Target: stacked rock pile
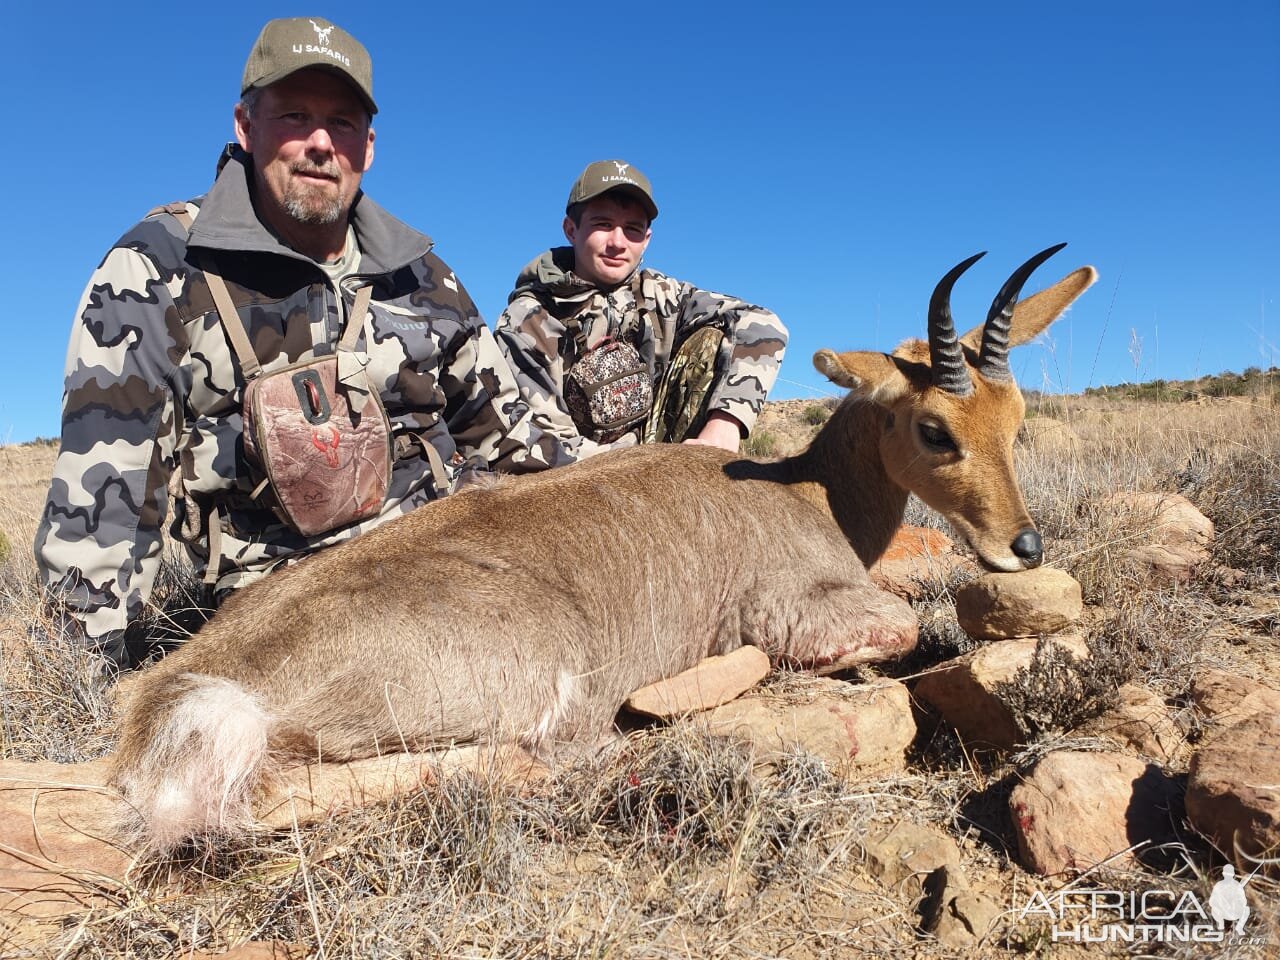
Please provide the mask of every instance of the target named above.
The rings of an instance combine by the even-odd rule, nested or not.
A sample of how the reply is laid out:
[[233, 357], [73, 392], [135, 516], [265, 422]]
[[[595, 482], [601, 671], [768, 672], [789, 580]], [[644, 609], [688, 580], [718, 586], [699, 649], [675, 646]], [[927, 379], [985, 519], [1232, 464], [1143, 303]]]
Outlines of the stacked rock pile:
[[945, 663], [921, 677], [914, 686], [914, 696], [935, 708], [971, 747], [1004, 750], [1017, 746], [1023, 739], [1022, 731], [1005, 701], [999, 695], [999, 689], [1033, 664], [1041, 637], [1063, 649], [1078, 661], [1088, 658], [1088, 646], [1075, 628], [1083, 612], [1081, 585], [1066, 572], [1048, 567], [1016, 573], [989, 573], [967, 583], [956, 592], [956, 612], [961, 628], [973, 639], [986, 642], [976, 650]]

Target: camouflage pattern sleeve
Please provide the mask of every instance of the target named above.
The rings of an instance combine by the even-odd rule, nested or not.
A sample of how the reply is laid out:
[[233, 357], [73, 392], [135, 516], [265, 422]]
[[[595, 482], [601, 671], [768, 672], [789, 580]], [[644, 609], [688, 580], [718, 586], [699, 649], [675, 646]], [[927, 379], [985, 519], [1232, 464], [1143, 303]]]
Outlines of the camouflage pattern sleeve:
[[752, 429], [769, 391], [776, 380], [787, 342], [788, 331], [777, 316], [768, 310], [722, 294], [701, 290], [686, 283], [679, 283], [679, 305], [676, 325], [677, 339], [681, 340], [695, 329], [710, 325], [723, 330], [730, 345], [727, 370], [713, 390], [709, 405], [709, 411], [720, 411], [737, 418], [747, 433]]
[[461, 455], [469, 461], [483, 460], [490, 469], [514, 473], [531, 472], [569, 463], [571, 458], [558, 440], [539, 425], [530, 406], [522, 397], [515, 378], [498, 345], [465, 290], [459, 284], [458, 295], [469, 321], [468, 334], [447, 356], [440, 374], [440, 381], [448, 400], [445, 415], [449, 430]]
[[580, 460], [601, 452], [636, 444], [635, 434], [628, 434], [613, 443], [599, 443], [581, 436], [564, 402], [564, 384], [565, 368], [563, 342], [566, 332], [564, 324], [556, 318], [531, 294], [516, 296], [501, 315], [496, 326], [495, 337], [503, 355], [514, 373], [520, 394], [528, 405], [534, 423], [543, 433], [556, 439], [569, 460]]
[[127, 625], [138, 617], [153, 587], [162, 548], [161, 529], [167, 508], [167, 484], [175, 459], [178, 411], [174, 390], [183, 391], [178, 361], [184, 355], [185, 331], [174, 307], [168, 277], [148, 251], [153, 246], [177, 242], [162, 223], [146, 220], [108, 253], [86, 286], [72, 330], [65, 367], [61, 444], [34, 547], [41, 584], [53, 609], [81, 627], [88, 639], [109, 648], [120, 640]]

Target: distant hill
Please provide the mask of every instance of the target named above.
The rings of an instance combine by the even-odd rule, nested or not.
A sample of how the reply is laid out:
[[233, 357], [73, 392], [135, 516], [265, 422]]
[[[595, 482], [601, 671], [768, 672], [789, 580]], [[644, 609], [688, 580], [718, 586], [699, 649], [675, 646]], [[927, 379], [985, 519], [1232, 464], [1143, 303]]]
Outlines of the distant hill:
[[1174, 401], [1189, 401], [1207, 397], [1212, 398], [1239, 397], [1275, 401], [1280, 399], [1280, 368], [1273, 366], [1265, 371], [1258, 367], [1249, 367], [1240, 374], [1227, 371], [1190, 380], [1170, 380], [1158, 379], [1140, 383], [1129, 383], [1087, 388], [1083, 395], [1115, 399], [1127, 399], [1169, 402]]

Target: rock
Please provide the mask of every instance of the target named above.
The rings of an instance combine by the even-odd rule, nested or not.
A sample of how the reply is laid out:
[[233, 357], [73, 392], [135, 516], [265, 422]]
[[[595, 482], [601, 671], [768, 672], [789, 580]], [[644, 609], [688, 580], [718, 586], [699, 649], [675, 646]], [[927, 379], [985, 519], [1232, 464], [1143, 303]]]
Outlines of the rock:
[[274, 941], [250, 941], [220, 953], [197, 951], [181, 955], [184, 960], [303, 960], [312, 952], [306, 944]]
[[0, 761], [0, 913], [33, 918], [54, 917], [104, 902], [121, 883], [130, 857], [105, 839], [115, 812], [116, 796], [106, 785], [107, 761], [76, 764], [42, 762]]
[[341, 763], [319, 763], [292, 768], [280, 776], [270, 793], [255, 804], [255, 815], [263, 825], [276, 829], [323, 821], [343, 810], [356, 809], [403, 795], [452, 775], [471, 772], [483, 777], [494, 777], [510, 787], [541, 781], [551, 773], [546, 766], [518, 746], [485, 744], [460, 747], [432, 752], [396, 754]]
[[827, 762], [837, 772], [862, 775], [900, 770], [905, 766], [905, 752], [916, 732], [907, 689], [892, 679], [859, 686], [828, 678], [808, 678], [806, 686], [810, 699], [803, 703], [769, 694], [750, 695], [715, 708], [704, 715], [711, 732], [751, 741], [760, 759], [766, 762], [799, 748]]
[[947, 581], [956, 571], [976, 569], [973, 563], [956, 552], [953, 541], [936, 529], [908, 525], [900, 528], [884, 554], [868, 571], [873, 582], [882, 589], [908, 600], [921, 599], [926, 594], [926, 585], [932, 582]]
[[955, 842], [938, 828], [903, 820], [891, 825], [875, 824], [868, 827], [862, 840], [868, 871], [883, 887], [896, 890], [909, 882], [908, 896], [915, 897], [922, 892], [924, 878], [941, 868], [960, 870], [961, 854]]
[[1192, 701], [1204, 717], [1215, 725], [1228, 726], [1259, 713], [1280, 714], [1280, 691], [1248, 678], [1222, 670], [1209, 668], [1200, 670], [1193, 678], [1190, 692]]
[[961, 870], [953, 865], [942, 865], [932, 872], [923, 884], [927, 898], [922, 910], [923, 918], [922, 929], [933, 936], [941, 943], [954, 949], [972, 947], [991, 933], [1003, 912], [1000, 902], [985, 894], [972, 890]]
[[1013, 789], [1009, 803], [1022, 864], [1043, 877], [1087, 870], [1105, 861], [1118, 868], [1132, 866], [1136, 857], [1128, 849], [1139, 843], [1161, 844], [1176, 841], [1170, 809], [1177, 806], [1178, 788], [1175, 780], [1165, 776], [1157, 766], [1124, 754], [1069, 751], [1053, 751], [1038, 762], [1032, 773]]
[[[35, 921], [57, 917], [109, 901], [118, 887], [123, 886], [132, 854], [111, 842], [111, 827], [119, 798], [107, 784], [109, 760], [76, 764], [42, 762], [0, 761], [0, 913]], [[517, 747], [480, 746], [426, 754], [398, 754], [347, 763], [316, 764], [287, 771], [256, 807], [257, 816], [267, 827], [282, 828], [327, 819], [337, 811], [374, 803], [415, 789], [442, 776], [465, 771], [500, 777], [506, 784], [515, 786], [547, 776], [547, 768]]]
[[989, 573], [965, 584], [956, 592], [956, 614], [961, 627], [968, 635], [977, 639], [1002, 639], [1034, 636], [1063, 630], [1078, 621], [1083, 609], [1081, 588], [1078, 582], [1066, 572], [1052, 568], [1038, 568], [1016, 573]]
[[[1186, 797], [1187, 816], [1195, 829], [1207, 837], [1246, 874], [1257, 866], [1248, 861], [1247, 855], [1275, 857], [1280, 847], [1280, 716], [1274, 713], [1257, 713], [1229, 727], [1219, 729], [1202, 743], [1191, 760]], [[1280, 875], [1280, 869], [1273, 860], [1269, 872]]]
[[675, 676], [644, 687], [631, 694], [624, 704], [629, 710], [652, 717], [664, 719], [713, 708], [734, 699], [753, 687], [766, 676], [770, 668], [769, 657], [759, 648], [747, 645], [722, 656], [708, 657], [694, 667]]
[[1123, 557], [1132, 565], [1156, 580], [1181, 581], [1188, 579], [1194, 566], [1208, 559], [1210, 546], [1214, 537], [1214, 525], [1189, 500], [1177, 494], [1125, 491], [1105, 497], [1101, 502], [1103, 510], [1109, 509], [1127, 526], [1134, 528], [1146, 541], [1124, 552]]
[[[991, 643], [951, 661], [919, 677], [913, 689], [914, 696], [934, 707], [970, 746], [1008, 750], [1022, 741], [1022, 734], [1008, 707], [995, 693], [997, 686], [1011, 681], [1018, 671], [1033, 663], [1038, 639], [1014, 639]], [[1078, 660], [1088, 659], [1089, 650], [1083, 638], [1074, 634], [1064, 634], [1045, 641], [1060, 646]]]
[[1080, 732], [1085, 734], [1107, 737], [1161, 763], [1179, 762], [1186, 754], [1188, 748], [1185, 734], [1162, 699], [1150, 689], [1134, 684], [1127, 684], [1119, 688], [1117, 705], [1087, 723]]

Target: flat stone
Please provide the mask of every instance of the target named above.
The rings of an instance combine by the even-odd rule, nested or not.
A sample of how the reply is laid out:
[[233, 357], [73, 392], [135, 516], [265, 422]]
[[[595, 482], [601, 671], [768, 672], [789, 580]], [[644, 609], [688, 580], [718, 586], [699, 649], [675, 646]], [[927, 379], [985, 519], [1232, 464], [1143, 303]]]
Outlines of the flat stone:
[[117, 848], [109, 837], [119, 798], [106, 784], [109, 764], [104, 760], [76, 764], [45, 762], [0, 761], [0, 914], [12, 914], [27, 918], [50, 918], [103, 903], [120, 885], [131, 858], [127, 851]]
[[1206, 517], [1186, 498], [1178, 494], [1157, 492], [1121, 491], [1105, 497], [1101, 503], [1129, 519], [1143, 525], [1151, 542], [1174, 546], [1190, 546], [1206, 551], [1213, 541], [1215, 533], [1213, 523]]
[[708, 657], [695, 666], [675, 676], [644, 687], [631, 694], [624, 703], [625, 707], [634, 712], [661, 719], [666, 719], [714, 708], [735, 699], [756, 685], [768, 674], [770, 663], [768, 656], [758, 647], [747, 645], [722, 656]]
[[1139, 843], [1160, 844], [1177, 840], [1171, 821], [1170, 807], [1177, 804], [1177, 782], [1165, 776], [1158, 767], [1126, 754], [1062, 750], [1050, 753], [1038, 762], [1030, 775], [1013, 788], [1009, 803], [1021, 860], [1026, 868], [1045, 877], [1085, 871], [1105, 861], [1117, 868], [1135, 866], [1135, 856], [1127, 850]]
[[908, 600], [920, 599], [927, 593], [927, 584], [948, 581], [957, 571], [977, 569], [971, 561], [957, 553], [953, 541], [940, 531], [930, 528], [906, 525], [898, 530], [886, 551], [868, 571], [873, 582], [882, 589]]
[[[118, 846], [111, 836], [120, 797], [106, 784], [111, 765], [107, 759], [77, 764], [42, 762], [0, 761], [0, 915], [11, 915], [24, 921], [30, 931], [40, 931], [39, 923], [107, 902], [123, 884], [133, 853]], [[254, 808], [259, 821], [268, 828], [282, 828], [321, 821], [339, 812], [400, 796], [453, 774], [475, 771], [518, 788], [548, 775], [547, 767], [516, 746], [474, 746], [426, 754], [397, 754], [346, 763], [316, 764], [285, 771]]]
[[220, 953], [196, 951], [181, 955], [184, 960], [303, 960], [312, 953], [307, 944], [273, 941], [250, 941]]
[[1081, 733], [1106, 737], [1132, 749], [1160, 763], [1178, 763], [1185, 758], [1189, 750], [1185, 734], [1160, 696], [1147, 688], [1134, 684], [1125, 684], [1118, 689], [1118, 704], [1090, 721], [1081, 729]]
[[[996, 694], [995, 690], [1033, 662], [1038, 639], [1012, 639], [993, 642], [945, 663], [918, 678], [913, 689], [914, 695], [937, 710], [969, 746], [1007, 750], [1021, 743], [1022, 734], [1007, 705]], [[1078, 660], [1088, 659], [1088, 644], [1077, 634], [1065, 634], [1051, 638], [1047, 642], [1060, 646]]]
[[1078, 622], [1083, 609], [1081, 588], [1078, 582], [1064, 571], [1048, 567], [1014, 573], [989, 573], [965, 584], [956, 592], [956, 612], [959, 623], [968, 635], [977, 639], [1002, 639], [1033, 636], [1060, 631]]
[[1112, 511], [1123, 524], [1134, 529], [1139, 542], [1121, 555], [1127, 562], [1154, 580], [1176, 582], [1187, 580], [1195, 566], [1207, 560], [1215, 532], [1213, 524], [1190, 501], [1178, 494], [1134, 491], [1121, 491], [1101, 500], [1101, 506]]
[[993, 931], [1004, 910], [1000, 901], [984, 893], [973, 890], [961, 870], [955, 865], [944, 865], [939, 867], [925, 880], [924, 887], [927, 897], [922, 911], [924, 920], [922, 929], [943, 944], [954, 949], [964, 949], [975, 945]]
[[892, 679], [859, 686], [828, 678], [810, 678], [806, 686], [810, 695], [807, 702], [797, 702], [766, 693], [747, 696], [716, 708], [704, 715], [711, 732], [750, 741], [760, 760], [767, 761], [801, 749], [827, 762], [838, 773], [861, 776], [905, 769], [905, 752], [917, 732], [906, 687]]
[[862, 839], [868, 872], [884, 887], [897, 892], [906, 885], [905, 893], [911, 897], [920, 896], [925, 878], [942, 867], [960, 871], [961, 853], [954, 840], [937, 827], [903, 820], [890, 825], [873, 824], [868, 827]]
[[[1246, 874], [1253, 871], [1257, 865], [1249, 862], [1248, 855], [1275, 857], [1280, 847], [1280, 715], [1273, 713], [1257, 713], [1228, 727], [1220, 728], [1203, 741], [1191, 761], [1186, 796], [1187, 815], [1194, 828], [1207, 837]], [[1280, 869], [1273, 861], [1268, 872], [1280, 875]]]
[[262, 825], [275, 829], [320, 822], [340, 812], [393, 799], [457, 774], [470, 773], [493, 778], [509, 786], [536, 783], [550, 775], [549, 768], [518, 746], [481, 744], [430, 752], [393, 754], [341, 763], [309, 764], [284, 771], [267, 794], [255, 804], [255, 816]]
[[1193, 678], [1190, 693], [1192, 701], [1205, 719], [1218, 726], [1229, 726], [1259, 713], [1280, 714], [1280, 691], [1252, 679], [1220, 669], [1206, 668], [1197, 672]]

